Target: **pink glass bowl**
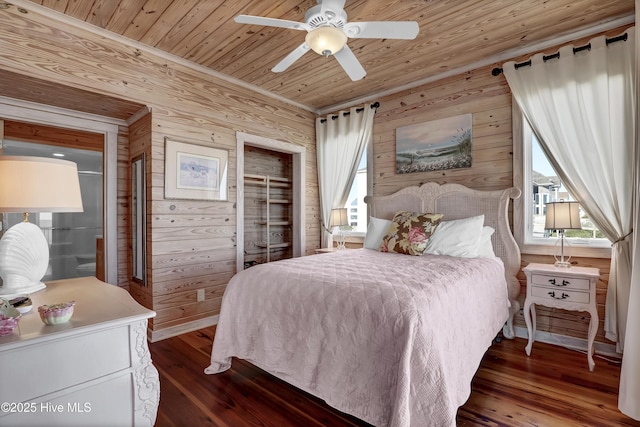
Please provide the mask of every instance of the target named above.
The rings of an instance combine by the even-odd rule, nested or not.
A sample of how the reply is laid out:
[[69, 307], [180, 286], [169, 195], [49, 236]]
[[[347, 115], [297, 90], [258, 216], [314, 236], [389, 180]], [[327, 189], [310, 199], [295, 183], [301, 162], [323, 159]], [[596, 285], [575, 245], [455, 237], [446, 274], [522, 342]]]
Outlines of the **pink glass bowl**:
[[64, 323], [68, 321], [71, 317], [74, 309], [75, 301], [70, 302], [53, 304], [49, 305], [43, 305], [38, 307], [38, 311], [40, 315], [42, 321], [47, 325], [54, 325]]
[[21, 316], [20, 315], [13, 317], [8, 317], [0, 313], [0, 336], [6, 336], [12, 334], [14, 329], [18, 324], [18, 322]]

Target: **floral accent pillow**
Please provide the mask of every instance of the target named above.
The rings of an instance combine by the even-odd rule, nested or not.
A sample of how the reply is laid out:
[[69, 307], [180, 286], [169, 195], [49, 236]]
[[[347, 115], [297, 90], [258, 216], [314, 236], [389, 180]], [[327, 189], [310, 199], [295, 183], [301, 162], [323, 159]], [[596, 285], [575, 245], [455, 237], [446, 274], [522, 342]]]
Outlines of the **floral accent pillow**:
[[422, 255], [427, 245], [428, 239], [432, 235], [443, 216], [442, 214], [425, 213], [419, 214], [407, 211], [400, 211], [395, 215], [382, 240], [379, 251], [384, 252], [392, 252], [410, 255]]

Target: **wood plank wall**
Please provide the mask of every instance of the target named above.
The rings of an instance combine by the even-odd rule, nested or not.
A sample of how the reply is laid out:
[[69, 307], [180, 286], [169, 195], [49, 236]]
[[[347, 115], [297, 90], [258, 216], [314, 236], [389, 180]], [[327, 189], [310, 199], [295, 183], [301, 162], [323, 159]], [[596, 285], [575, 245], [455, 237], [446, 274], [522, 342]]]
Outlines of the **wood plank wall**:
[[[513, 185], [513, 147], [511, 113], [512, 101], [510, 89], [503, 75], [494, 78], [490, 71], [502, 64], [495, 64], [462, 74], [446, 78], [412, 89], [377, 99], [381, 104], [377, 111], [374, 124], [373, 167], [374, 195], [387, 195], [409, 185], [418, 185], [431, 181], [442, 183], [457, 183], [479, 190], [494, 190], [507, 188]], [[457, 115], [473, 113], [472, 167], [421, 173], [395, 174], [395, 130], [400, 127]], [[589, 316], [581, 313], [541, 308], [538, 312], [538, 330], [581, 338], [586, 338]], [[604, 308], [609, 271], [609, 259], [572, 258], [578, 265], [599, 267], [601, 274], [597, 289], [597, 300], [600, 323], [596, 340], [607, 343], [612, 343], [605, 339], [603, 330]], [[522, 267], [531, 262], [553, 263], [553, 257], [522, 254]], [[525, 277], [521, 270], [520, 277], [522, 285], [521, 300], [525, 298], [526, 288]], [[526, 327], [521, 312], [516, 318], [516, 326]], [[624, 27], [604, 33], [609, 36], [617, 35], [624, 31]], [[586, 44], [593, 35], [573, 42], [577, 45]], [[523, 61], [536, 52], [512, 60]], [[544, 51], [554, 53], [559, 46]]]
[[[39, 94], [40, 103], [58, 105], [56, 86], [62, 85], [149, 106], [151, 110], [150, 131], [148, 214], [151, 225], [149, 267], [151, 308], [157, 312], [151, 331], [157, 332], [214, 316], [218, 313], [222, 294], [229, 279], [235, 272], [236, 130], [304, 146], [306, 150], [306, 224], [307, 254], [320, 245], [315, 148], [314, 114], [308, 112], [166, 59], [68, 25], [61, 25], [54, 20], [34, 12], [20, 13], [15, 7], [0, 11], [0, 71], [46, 82], [39, 88], [50, 88]], [[164, 144], [167, 137], [180, 141], [229, 150], [229, 200], [220, 202], [169, 200], [164, 198]], [[128, 255], [119, 255], [118, 278], [120, 286], [129, 287], [128, 192], [129, 167], [128, 131], [123, 130], [118, 152], [118, 247]], [[205, 289], [205, 301], [196, 303], [196, 289]]]

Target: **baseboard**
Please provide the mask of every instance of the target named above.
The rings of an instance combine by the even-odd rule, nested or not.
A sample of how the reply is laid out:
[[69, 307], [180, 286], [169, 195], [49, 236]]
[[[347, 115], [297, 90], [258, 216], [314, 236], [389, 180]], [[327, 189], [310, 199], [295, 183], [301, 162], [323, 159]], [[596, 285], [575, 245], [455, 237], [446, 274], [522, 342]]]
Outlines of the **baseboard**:
[[151, 343], [159, 341], [179, 335], [212, 326], [217, 324], [219, 319], [219, 315], [213, 316], [188, 322], [175, 326], [162, 329], [155, 331], [148, 329], [147, 333], [148, 339]]
[[[571, 349], [581, 351], [586, 353], [588, 347], [588, 343], [587, 339], [573, 337], [541, 331], [536, 331], [535, 338], [535, 342], [542, 342], [550, 344], [562, 346]], [[595, 341], [594, 343], [595, 353], [605, 356], [620, 358], [621, 354], [616, 352], [616, 348], [615, 344], [612, 344]], [[516, 326], [514, 329], [516, 337], [523, 338], [528, 340], [528, 332], [526, 328]]]

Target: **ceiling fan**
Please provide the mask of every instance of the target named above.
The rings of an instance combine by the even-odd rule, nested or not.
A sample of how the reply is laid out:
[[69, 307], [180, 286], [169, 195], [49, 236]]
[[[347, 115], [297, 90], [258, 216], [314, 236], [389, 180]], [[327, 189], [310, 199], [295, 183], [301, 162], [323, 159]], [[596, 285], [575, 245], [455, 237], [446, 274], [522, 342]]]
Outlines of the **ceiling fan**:
[[347, 22], [347, 15], [344, 10], [345, 0], [317, 0], [318, 5], [310, 8], [305, 14], [305, 22], [300, 22], [264, 17], [245, 15], [239, 15], [235, 17], [235, 22], [243, 24], [251, 24], [307, 31], [306, 40], [272, 68], [272, 72], [283, 72], [309, 50], [313, 50], [317, 53], [326, 57], [333, 55], [351, 79], [355, 81], [362, 79], [367, 73], [346, 43], [348, 38], [414, 39], [420, 30], [416, 21], [393, 21]]

